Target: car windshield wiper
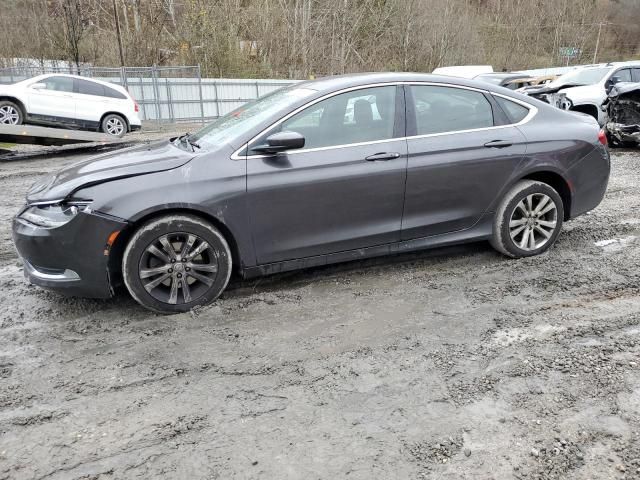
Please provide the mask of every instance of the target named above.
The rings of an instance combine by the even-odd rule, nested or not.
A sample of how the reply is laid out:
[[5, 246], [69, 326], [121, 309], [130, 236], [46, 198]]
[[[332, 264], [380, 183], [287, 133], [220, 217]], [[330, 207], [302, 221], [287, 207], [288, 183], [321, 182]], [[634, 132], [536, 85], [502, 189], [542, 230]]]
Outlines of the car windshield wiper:
[[190, 138], [192, 134], [188, 132], [183, 135], [179, 137], [178, 138], [181, 144], [185, 144], [191, 146], [195, 152], [195, 148], [201, 149], [201, 146], [196, 142], [190, 139]]

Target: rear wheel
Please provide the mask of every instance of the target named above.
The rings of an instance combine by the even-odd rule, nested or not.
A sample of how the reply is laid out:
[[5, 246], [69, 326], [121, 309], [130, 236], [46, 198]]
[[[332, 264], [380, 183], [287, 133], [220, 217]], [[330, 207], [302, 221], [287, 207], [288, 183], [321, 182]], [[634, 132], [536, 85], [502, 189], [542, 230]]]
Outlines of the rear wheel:
[[494, 248], [505, 255], [516, 258], [531, 256], [539, 254], [550, 248], [556, 240], [562, 228], [564, 213], [562, 200], [556, 190], [547, 184], [541, 182], [529, 180], [524, 180], [517, 183], [505, 196], [498, 207], [494, 220], [493, 235], [490, 241]]
[[8, 100], [0, 100], [0, 124], [7, 125], [21, 125], [24, 120], [22, 111], [20, 107], [15, 103]]
[[105, 116], [102, 122], [101, 128], [103, 132], [111, 136], [120, 138], [124, 136], [127, 131], [127, 125], [125, 120], [120, 115], [114, 114], [110, 114]]
[[202, 305], [215, 301], [226, 287], [231, 274], [232, 258], [228, 244], [220, 232], [211, 225], [197, 217], [186, 215], [171, 215], [152, 220], [141, 226], [128, 243], [124, 253], [122, 266], [125, 285], [135, 300], [148, 309], [162, 313], [174, 313], [187, 311], [198, 305]]

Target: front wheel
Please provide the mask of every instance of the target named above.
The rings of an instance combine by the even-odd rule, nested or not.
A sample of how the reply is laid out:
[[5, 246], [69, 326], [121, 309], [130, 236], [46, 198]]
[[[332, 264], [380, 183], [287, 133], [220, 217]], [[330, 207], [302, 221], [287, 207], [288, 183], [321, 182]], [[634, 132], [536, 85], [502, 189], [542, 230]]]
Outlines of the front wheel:
[[563, 202], [556, 190], [547, 184], [538, 181], [522, 180], [515, 184], [502, 200], [495, 215], [493, 227], [493, 235], [490, 242], [495, 249], [508, 256], [515, 258], [527, 257], [542, 253], [551, 247], [557, 239], [562, 227], [564, 216]]
[[133, 298], [146, 308], [161, 313], [172, 313], [185, 312], [198, 305], [208, 304], [218, 298], [228, 284], [232, 267], [232, 256], [227, 242], [220, 232], [211, 225], [197, 217], [189, 215], [169, 215], [147, 222], [139, 228], [130, 240], [125, 250], [122, 263], [123, 278], [126, 286]]
[[24, 120], [21, 108], [16, 104], [8, 100], [0, 100], [0, 124], [7, 125], [21, 125]]

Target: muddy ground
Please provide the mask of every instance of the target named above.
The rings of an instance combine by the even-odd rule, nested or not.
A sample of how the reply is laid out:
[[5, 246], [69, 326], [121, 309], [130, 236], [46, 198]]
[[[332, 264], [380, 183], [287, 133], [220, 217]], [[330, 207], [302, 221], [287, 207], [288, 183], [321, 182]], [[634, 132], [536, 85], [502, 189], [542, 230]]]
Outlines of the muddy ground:
[[145, 311], [124, 294], [110, 301], [66, 299], [26, 284], [9, 238], [9, 219], [22, 203], [25, 190], [37, 177], [81, 156], [41, 157], [0, 164], [0, 417], [0, 478], [37, 479], [185, 478], [192, 479], [423, 479], [605, 479], [640, 478], [640, 152], [614, 151], [611, 183], [604, 203], [595, 211], [567, 224], [555, 248], [540, 257], [516, 261], [503, 258], [484, 243], [316, 269], [235, 284], [217, 303], [189, 314], [162, 317]]

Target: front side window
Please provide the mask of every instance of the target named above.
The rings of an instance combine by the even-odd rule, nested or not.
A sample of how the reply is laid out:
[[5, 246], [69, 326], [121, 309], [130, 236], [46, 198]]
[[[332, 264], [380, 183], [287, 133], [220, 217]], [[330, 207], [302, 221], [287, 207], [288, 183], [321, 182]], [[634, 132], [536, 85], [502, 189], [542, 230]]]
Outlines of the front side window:
[[46, 90], [58, 91], [67, 92], [73, 92], [74, 88], [74, 79], [70, 77], [48, 77], [36, 83], [44, 83], [46, 86]]
[[612, 77], [616, 77], [618, 82], [632, 82], [631, 71], [630, 69], [621, 69], [614, 73]]
[[[395, 105], [396, 86], [383, 86], [356, 90], [336, 95], [315, 104], [291, 117], [282, 123], [278, 131], [294, 131], [301, 134], [305, 137], [305, 148], [317, 148], [392, 139], [394, 135]], [[275, 133], [274, 129], [266, 135]]]
[[481, 92], [459, 88], [451, 87], [423, 85], [415, 85], [411, 87], [413, 95], [417, 135], [433, 134], [491, 127], [494, 126], [493, 111], [490, 103]]

